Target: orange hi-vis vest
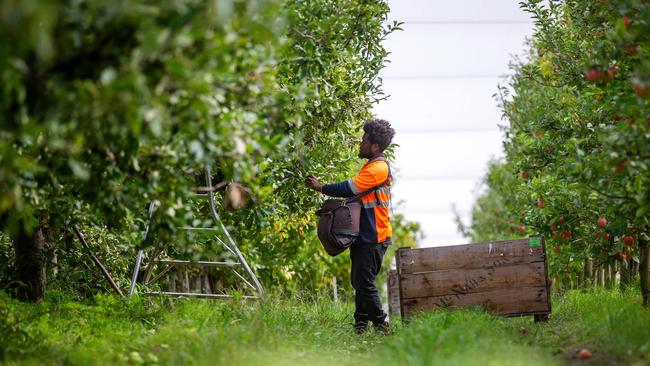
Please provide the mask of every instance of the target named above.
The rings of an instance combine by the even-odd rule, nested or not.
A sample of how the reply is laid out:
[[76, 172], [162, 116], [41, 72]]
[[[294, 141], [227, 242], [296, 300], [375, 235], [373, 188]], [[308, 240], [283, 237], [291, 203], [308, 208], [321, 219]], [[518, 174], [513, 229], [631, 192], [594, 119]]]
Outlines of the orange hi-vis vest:
[[363, 207], [360, 219], [360, 239], [365, 242], [372, 243], [383, 243], [390, 239], [392, 235], [392, 230], [390, 222], [390, 214], [391, 190], [392, 179], [388, 163], [382, 158], [366, 163], [355, 177], [347, 181], [323, 186], [322, 192], [328, 195], [338, 197], [351, 197], [385, 182], [384, 184], [375, 191], [367, 194], [360, 199]]

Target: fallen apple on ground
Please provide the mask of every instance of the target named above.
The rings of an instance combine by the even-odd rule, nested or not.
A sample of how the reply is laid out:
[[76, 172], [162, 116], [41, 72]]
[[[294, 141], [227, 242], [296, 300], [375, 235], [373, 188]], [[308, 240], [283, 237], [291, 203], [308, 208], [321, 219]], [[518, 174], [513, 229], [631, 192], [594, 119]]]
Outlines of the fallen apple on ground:
[[581, 360], [585, 360], [590, 358], [592, 355], [591, 351], [590, 351], [586, 348], [582, 348], [579, 352], [579, 356]]

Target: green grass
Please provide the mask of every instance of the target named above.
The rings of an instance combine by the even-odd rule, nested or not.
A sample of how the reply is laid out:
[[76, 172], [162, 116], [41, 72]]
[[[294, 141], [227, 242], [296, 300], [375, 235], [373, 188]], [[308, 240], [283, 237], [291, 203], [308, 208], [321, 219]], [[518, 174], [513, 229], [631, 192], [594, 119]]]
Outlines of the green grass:
[[[414, 318], [406, 325], [395, 323], [393, 335], [385, 336], [372, 332], [359, 336], [351, 332], [353, 306], [348, 303], [336, 303], [329, 300], [272, 295], [262, 302], [239, 302], [181, 299], [119, 299], [102, 295], [87, 303], [71, 302], [56, 293], [50, 293], [45, 302], [36, 305], [17, 302], [0, 293], [0, 361], [6, 364], [64, 364], [69, 365], [104, 364], [170, 364], [335, 365], [430, 365], [439, 364], [462, 365], [548, 365], [578, 363], [577, 354], [580, 348], [587, 347], [594, 352], [589, 364], [650, 364], [650, 311], [641, 307], [637, 292], [620, 293], [615, 291], [596, 290], [584, 293], [575, 291], [554, 299], [552, 317], [547, 323], [534, 323], [531, 318], [499, 318], [475, 310], [437, 311]], [[529, 330], [526, 334], [519, 333], [522, 326]]]
[[638, 288], [623, 292], [602, 289], [595, 289], [588, 292], [572, 291], [567, 294], [555, 304], [554, 311], [548, 324], [541, 329], [545, 331], [537, 336], [537, 342], [568, 359], [575, 360], [577, 356], [577, 350], [583, 347], [589, 348], [593, 353], [593, 362], [604, 364], [629, 364], [650, 365], [650, 309], [641, 307], [641, 300]]

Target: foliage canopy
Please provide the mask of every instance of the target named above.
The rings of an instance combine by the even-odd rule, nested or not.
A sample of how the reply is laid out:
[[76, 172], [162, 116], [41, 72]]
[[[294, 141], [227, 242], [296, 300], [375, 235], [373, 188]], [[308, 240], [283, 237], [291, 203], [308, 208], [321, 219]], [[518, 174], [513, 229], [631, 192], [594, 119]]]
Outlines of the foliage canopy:
[[[370, 105], [382, 97], [379, 73], [388, 56], [380, 42], [399, 26], [384, 24], [389, 6], [383, 1], [204, 1], [200, 0], [164, 1], [84, 1], [4, 0], [0, 4], [0, 205], [2, 230], [10, 236], [46, 227], [50, 259], [58, 252], [59, 262], [80, 257], [68, 253], [75, 248], [69, 227], [80, 224], [89, 230], [118, 273], [126, 273], [135, 244], [140, 245], [147, 202], [156, 203], [151, 236], [163, 241], [191, 242], [193, 238], [175, 228], [196, 224], [196, 209], [187, 205], [190, 188], [197, 185], [197, 175], [207, 163], [216, 171], [216, 182], [237, 182], [251, 190], [252, 202], [239, 211], [220, 210], [247, 256], [267, 283], [298, 283], [321, 287], [332, 274], [345, 276], [343, 259], [326, 259], [314, 234], [314, 209], [320, 199], [302, 185], [307, 171], [330, 181], [346, 179], [359, 165], [354, 159], [361, 123], [370, 116]], [[397, 235], [412, 243], [414, 226], [400, 233], [398, 222]], [[179, 250], [199, 256], [200, 248], [188, 245]], [[228, 203], [228, 193], [219, 195]]]

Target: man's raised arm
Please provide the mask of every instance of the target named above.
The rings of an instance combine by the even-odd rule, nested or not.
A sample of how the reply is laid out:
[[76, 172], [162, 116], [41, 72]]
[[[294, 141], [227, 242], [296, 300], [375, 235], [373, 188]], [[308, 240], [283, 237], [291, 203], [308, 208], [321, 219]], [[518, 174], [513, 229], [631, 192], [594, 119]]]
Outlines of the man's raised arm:
[[351, 197], [355, 195], [351, 186], [352, 182], [351, 180], [332, 184], [321, 185], [316, 177], [310, 174], [305, 181], [307, 186], [312, 189], [322, 193], [329, 196], [336, 197]]

